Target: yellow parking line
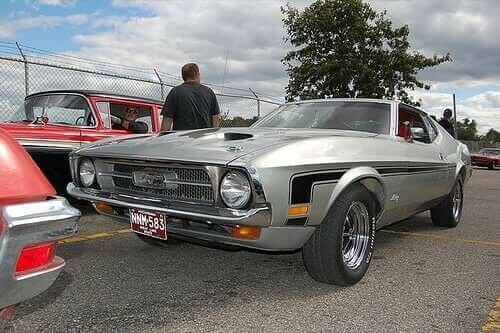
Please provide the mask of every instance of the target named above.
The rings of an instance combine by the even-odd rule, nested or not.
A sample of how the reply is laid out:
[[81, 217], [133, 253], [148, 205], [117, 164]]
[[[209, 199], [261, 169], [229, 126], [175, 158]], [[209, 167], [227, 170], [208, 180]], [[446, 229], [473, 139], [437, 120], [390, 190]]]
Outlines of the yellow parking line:
[[84, 236], [88, 239], [94, 239], [98, 238], [109, 237], [113, 235], [113, 234], [108, 233], [106, 232], [102, 232], [104, 233], [100, 233]]
[[496, 300], [496, 302], [493, 308], [489, 312], [487, 321], [483, 326], [481, 331], [491, 333], [495, 332], [499, 332], [500, 330], [500, 296], [498, 296]]
[[58, 242], [58, 243], [62, 244], [69, 243], [74, 243], [87, 241], [97, 239], [107, 238], [112, 237], [116, 235], [125, 234], [132, 232], [130, 229], [119, 229], [121, 230], [117, 230], [87, 235], [75, 236], [64, 239]]
[[120, 230], [118, 230], [115, 232], [119, 234], [126, 233], [130, 233], [133, 231], [130, 229], [124, 229]]
[[70, 237], [63, 240], [59, 241], [59, 243], [70, 243], [79, 242], [87, 240], [86, 238], [82, 237], [78, 237], [74, 236], [76, 237]]
[[445, 236], [425, 233], [406, 232], [402, 231], [386, 230], [381, 230], [381, 231], [386, 233], [406, 235], [412, 236], [429, 238], [450, 241], [452, 241], [468, 243], [482, 245], [495, 246], [500, 247], [500, 243], [499, 242], [480, 240], [475, 240], [459, 238]]

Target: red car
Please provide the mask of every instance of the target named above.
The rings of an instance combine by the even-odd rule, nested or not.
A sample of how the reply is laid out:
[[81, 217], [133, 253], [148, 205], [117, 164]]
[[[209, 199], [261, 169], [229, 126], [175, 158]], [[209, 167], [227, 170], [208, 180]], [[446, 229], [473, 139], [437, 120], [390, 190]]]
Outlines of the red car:
[[471, 164], [477, 166], [484, 167], [488, 167], [489, 169], [493, 169], [497, 166], [500, 166], [500, 149], [496, 148], [483, 148], [477, 153], [471, 154]]
[[[69, 152], [87, 143], [108, 137], [131, 134], [159, 132], [161, 124], [160, 112], [163, 105], [163, 101], [114, 94], [100, 91], [68, 90], [59, 90], [36, 93], [26, 97], [24, 103], [10, 120], [0, 126], [18, 140], [29, 153], [59, 193], [64, 194], [66, 185], [71, 181], [68, 159]], [[134, 127], [123, 121], [129, 111], [134, 111]]]
[[55, 256], [56, 244], [58, 240], [71, 236], [77, 231], [77, 221], [80, 215], [79, 211], [69, 205], [65, 198], [57, 197], [54, 189], [24, 149], [11, 137], [4, 130], [0, 130], [0, 170], [2, 177], [2, 185], [0, 189], [0, 319], [7, 308], [11, 306], [34, 296], [46, 290], [55, 280], [66, 263], [62, 258]]

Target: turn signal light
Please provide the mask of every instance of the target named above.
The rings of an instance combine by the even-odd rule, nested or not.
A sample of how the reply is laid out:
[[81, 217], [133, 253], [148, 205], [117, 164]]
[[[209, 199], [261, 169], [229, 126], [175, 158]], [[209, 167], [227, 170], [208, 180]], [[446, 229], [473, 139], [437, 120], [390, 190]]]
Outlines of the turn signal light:
[[305, 205], [301, 206], [297, 206], [289, 207], [288, 212], [288, 216], [294, 216], [307, 215], [309, 210], [309, 206], [308, 205]]
[[101, 213], [112, 214], [114, 213], [114, 208], [111, 206], [105, 203], [101, 202], [95, 202], [94, 205], [97, 211]]
[[259, 238], [260, 236], [261, 229], [260, 227], [248, 226], [243, 226], [237, 225], [232, 227], [232, 237], [237, 238], [254, 240]]
[[56, 245], [55, 241], [50, 243], [45, 243], [32, 246], [28, 246], [23, 248], [18, 259], [15, 272], [18, 275], [24, 272], [29, 271], [45, 266], [53, 261], [55, 254]]

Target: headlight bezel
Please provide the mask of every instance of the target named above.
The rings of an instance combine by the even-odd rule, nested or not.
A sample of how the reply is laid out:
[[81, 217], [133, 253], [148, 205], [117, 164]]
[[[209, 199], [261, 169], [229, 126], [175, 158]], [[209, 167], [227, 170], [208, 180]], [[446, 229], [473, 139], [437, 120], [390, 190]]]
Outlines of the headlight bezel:
[[[83, 157], [79, 159], [78, 164], [77, 174], [78, 180], [81, 186], [88, 188], [93, 186], [96, 182], [97, 177], [96, 174], [97, 174], [94, 162], [93, 163], [92, 159]], [[92, 166], [91, 170], [93, 170], [93, 172], [92, 177], [90, 182], [85, 182], [82, 178], [82, 166], [85, 164]]]
[[[219, 186], [219, 193], [221, 200], [225, 206], [231, 209], [245, 209], [252, 202], [253, 192], [252, 185], [248, 176], [247, 173], [241, 170], [233, 169], [229, 169], [223, 176], [220, 181]], [[235, 189], [234, 182], [238, 179], [243, 181], [239, 185], [243, 185], [246, 189], [244, 196], [241, 198], [244, 200], [235, 200], [231, 201], [227, 196], [227, 190]], [[230, 182], [232, 177], [233, 186], [224, 191], [225, 182]], [[241, 187], [236, 190], [241, 190]]]

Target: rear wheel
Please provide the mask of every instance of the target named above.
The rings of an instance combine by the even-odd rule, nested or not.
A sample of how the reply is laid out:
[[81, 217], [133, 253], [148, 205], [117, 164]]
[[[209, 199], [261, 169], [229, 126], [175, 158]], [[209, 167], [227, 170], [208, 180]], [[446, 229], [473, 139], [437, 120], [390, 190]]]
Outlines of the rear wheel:
[[434, 225], [438, 226], [451, 228], [452, 227], [456, 227], [460, 221], [462, 215], [463, 203], [463, 180], [459, 177], [456, 181], [450, 193], [440, 204], [435, 207], [431, 209], [431, 218]]
[[375, 204], [371, 195], [362, 185], [356, 184], [342, 194], [331, 208], [325, 219], [302, 249], [303, 259], [306, 269], [312, 278], [320, 282], [345, 286], [357, 283], [364, 275], [368, 269], [374, 248], [375, 228]]

